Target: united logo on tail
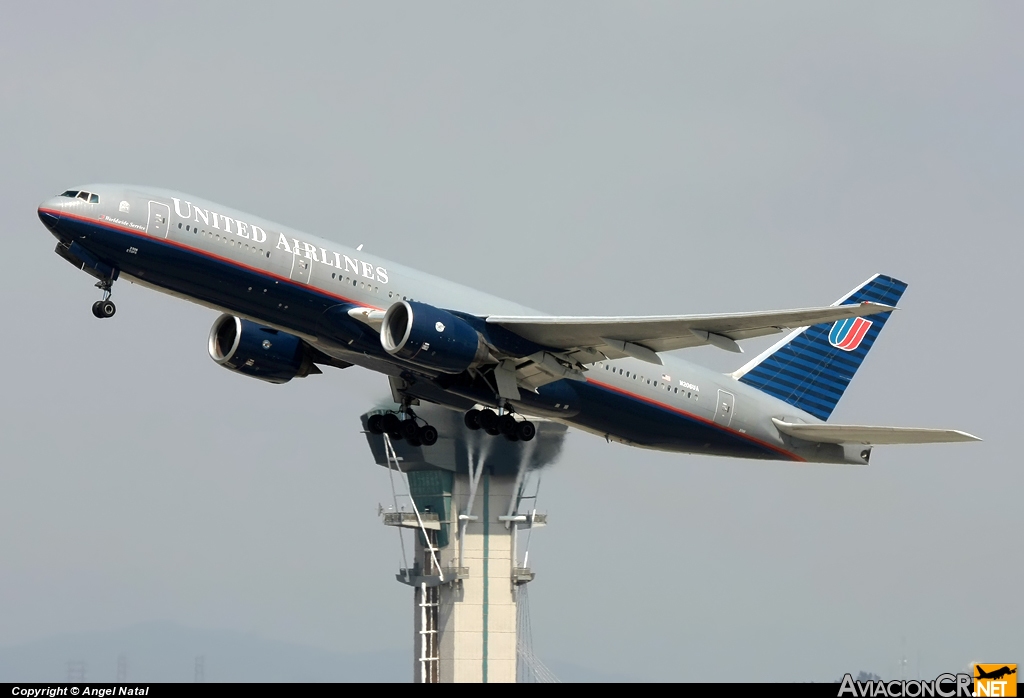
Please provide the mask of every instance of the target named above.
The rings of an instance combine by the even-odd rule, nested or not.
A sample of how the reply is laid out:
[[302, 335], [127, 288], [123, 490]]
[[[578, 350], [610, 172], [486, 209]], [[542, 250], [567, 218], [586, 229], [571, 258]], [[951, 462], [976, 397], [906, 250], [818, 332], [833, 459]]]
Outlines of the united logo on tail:
[[847, 352], [857, 350], [873, 323], [862, 317], [857, 317], [837, 321], [833, 326], [829, 334], [829, 344]]

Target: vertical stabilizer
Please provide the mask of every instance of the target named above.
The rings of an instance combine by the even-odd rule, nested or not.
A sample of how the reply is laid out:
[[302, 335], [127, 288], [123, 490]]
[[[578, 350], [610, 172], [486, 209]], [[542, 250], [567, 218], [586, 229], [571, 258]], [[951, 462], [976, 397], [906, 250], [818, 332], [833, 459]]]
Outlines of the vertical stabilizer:
[[[832, 323], [800, 328], [734, 373], [733, 377], [801, 409], [823, 420], [828, 419], [891, 314], [887, 312], [871, 316], [846, 319]], [[848, 305], [870, 301], [895, 307], [908, 285], [889, 276], [876, 275], [832, 305]]]

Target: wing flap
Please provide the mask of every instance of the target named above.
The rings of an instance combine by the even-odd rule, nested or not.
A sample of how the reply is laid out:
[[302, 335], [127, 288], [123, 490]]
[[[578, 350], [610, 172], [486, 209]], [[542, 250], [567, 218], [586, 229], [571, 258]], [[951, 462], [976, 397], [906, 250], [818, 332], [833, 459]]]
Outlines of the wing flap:
[[486, 322], [500, 326], [540, 345], [566, 350], [594, 348], [613, 358], [637, 354], [624, 351], [622, 344], [627, 343], [658, 352], [710, 344], [731, 347], [729, 342], [781, 332], [785, 330], [892, 311], [894, 307], [867, 302], [862, 304], [764, 312], [704, 315], [615, 317], [541, 316], [488, 316]]
[[773, 422], [780, 432], [801, 440], [824, 443], [878, 445], [937, 443], [980, 441], [978, 437], [959, 430], [900, 427], [827, 424], [804, 424], [792, 423], [773, 418]]

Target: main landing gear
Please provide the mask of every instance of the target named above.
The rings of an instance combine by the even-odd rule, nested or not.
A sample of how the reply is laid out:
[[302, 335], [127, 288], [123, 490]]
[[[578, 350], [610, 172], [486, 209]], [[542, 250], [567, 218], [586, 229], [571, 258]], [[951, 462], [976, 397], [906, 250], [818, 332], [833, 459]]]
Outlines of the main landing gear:
[[400, 418], [398, 414], [391, 412], [384, 414], [374, 414], [369, 417], [367, 426], [370, 433], [378, 435], [386, 433], [393, 440], [405, 439], [412, 446], [432, 446], [437, 442], [438, 433], [435, 427], [425, 423], [421, 426], [418, 421], [423, 421], [415, 415], [411, 409], [405, 409], [405, 419]]
[[106, 279], [99, 282], [95, 285], [103, 291], [103, 299], [94, 303], [92, 307], [92, 312], [95, 317], [102, 319], [112, 317], [116, 311], [116, 307], [112, 300], [110, 300], [113, 280]]
[[509, 412], [500, 415], [491, 409], [478, 410], [474, 409], [466, 412], [464, 419], [465, 425], [472, 430], [482, 429], [491, 436], [503, 435], [510, 441], [531, 441], [536, 435], [536, 426], [530, 421], [519, 421]]

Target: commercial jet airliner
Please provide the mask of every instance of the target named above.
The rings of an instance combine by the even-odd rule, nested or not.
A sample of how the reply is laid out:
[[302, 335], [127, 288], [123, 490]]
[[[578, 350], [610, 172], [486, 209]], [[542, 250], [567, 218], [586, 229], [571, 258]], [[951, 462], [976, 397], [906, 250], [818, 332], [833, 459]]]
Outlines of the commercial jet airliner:
[[[274, 384], [321, 372], [319, 366], [359, 366], [387, 375], [398, 410], [373, 416], [367, 428], [422, 446], [435, 444], [438, 431], [415, 415], [413, 407], [423, 400], [465, 412], [465, 426], [514, 441], [533, 439], [537, 429], [530, 418], [556, 420], [616, 442], [666, 451], [762, 459], [865, 465], [874, 445], [978, 440], [957, 430], [833, 424], [827, 421], [906, 289], [904, 281], [877, 274], [830, 306], [767, 312], [665, 316], [607, 317], [551, 316], [382, 259], [359, 247], [353, 249], [214, 203], [173, 191], [126, 185], [91, 185], [69, 190], [40, 204], [37, 215], [57, 240], [56, 253], [95, 278], [103, 296], [92, 307], [97, 318], [113, 317], [112, 286], [120, 277], [221, 311], [208, 337], [212, 359], [227, 369]], [[730, 374], [723, 375], [664, 353], [705, 344], [740, 353], [738, 341], [792, 330], [777, 344]]]

